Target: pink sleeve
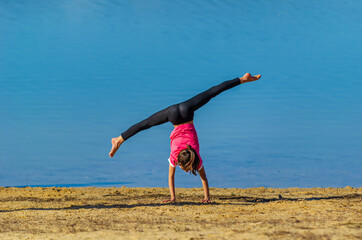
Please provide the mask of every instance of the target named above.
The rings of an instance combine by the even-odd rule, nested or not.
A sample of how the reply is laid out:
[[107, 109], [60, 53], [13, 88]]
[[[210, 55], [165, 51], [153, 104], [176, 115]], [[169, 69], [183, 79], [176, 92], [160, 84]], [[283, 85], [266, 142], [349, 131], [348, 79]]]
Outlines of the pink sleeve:
[[177, 165], [177, 161], [174, 157], [173, 155], [172, 157], [172, 152], [168, 160], [170, 164], [172, 167], [176, 167]]

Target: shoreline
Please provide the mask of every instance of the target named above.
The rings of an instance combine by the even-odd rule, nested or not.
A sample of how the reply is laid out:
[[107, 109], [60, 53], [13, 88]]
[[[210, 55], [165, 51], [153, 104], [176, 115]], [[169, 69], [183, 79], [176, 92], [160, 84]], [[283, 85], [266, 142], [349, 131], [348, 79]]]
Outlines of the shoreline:
[[202, 188], [176, 188], [177, 202], [173, 204], [164, 204], [160, 202], [169, 197], [169, 188], [87, 187], [50, 187], [44, 188], [40, 187], [30, 188], [0, 187], [0, 239], [145, 239], [258, 239], [324, 239], [359, 239], [362, 233], [362, 188], [347, 187], [343, 188], [267, 188], [263, 187], [253, 188], [210, 188], [212, 203], [208, 204], [199, 203], [204, 194]]
[[[11, 185], [1, 186], [0, 184], [0, 189], [5, 188], [106, 188], [104, 189], [111, 188], [123, 188], [121, 187], [130, 188], [154, 188], [161, 189], [168, 188], [168, 186], [161, 187], [145, 186], [147, 187], [139, 186], [130, 186], [126, 185], [130, 182], [125, 182], [115, 183], [88, 183], [66, 184], [42, 184], [36, 185], [38, 184], [28, 185]], [[317, 186], [309, 187], [300, 187], [296, 186], [288, 187], [272, 187], [268, 186], [246, 187], [212, 187], [215, 189], [256, 189], [260, 188], [273, 189], [347, 189], [351, 188], [356, 189], [362, 189], [362, 186], [358, 187], [351, 185], [347, 185], [342, 187], [328, 186], [327, 187], [323, 186], [315, 187]], [[196, 188], [198, 187], [177, 187], [181, 189], [187, 189]]]

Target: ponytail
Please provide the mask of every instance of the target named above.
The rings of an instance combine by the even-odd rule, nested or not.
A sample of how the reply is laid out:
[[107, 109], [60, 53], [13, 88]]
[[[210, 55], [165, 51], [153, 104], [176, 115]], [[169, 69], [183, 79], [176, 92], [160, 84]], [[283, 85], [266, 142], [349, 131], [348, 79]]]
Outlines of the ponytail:
[[184, 168], [184, 170], [188, 171], [196, 176], [196, 172], [200, 161], [199, 157], [196, 151], [189, 145], [187, 145], [187, 148], [180, 151], [179, 155], [178, 156], [178, 164]]

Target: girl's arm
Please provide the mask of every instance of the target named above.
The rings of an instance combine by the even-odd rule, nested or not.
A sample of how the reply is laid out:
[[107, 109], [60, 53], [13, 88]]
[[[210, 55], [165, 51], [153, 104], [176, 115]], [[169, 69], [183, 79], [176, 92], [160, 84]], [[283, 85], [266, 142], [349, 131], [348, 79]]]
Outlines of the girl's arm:
[[168, 199], [163, 201], [164, 203], [169, 202], [174, 202], [176, 201], [175, 188], [175, 170], [176, 168], [171, 166], [170, 164], [169, 167], [169, 180], [168, 178], [170, 192], [171, 198], [172, 199]]
[[202, 202], [205, 202], [210, 203], [211, 201], [209, 193], [209, 188], [208, 181], [206, 175], [206, 173], [204, 167], [203, 167], [199, 170], [198, 170], [202, 183], [204, 191], [204, 196], [205, 196], [203, 200], [202, 198]]

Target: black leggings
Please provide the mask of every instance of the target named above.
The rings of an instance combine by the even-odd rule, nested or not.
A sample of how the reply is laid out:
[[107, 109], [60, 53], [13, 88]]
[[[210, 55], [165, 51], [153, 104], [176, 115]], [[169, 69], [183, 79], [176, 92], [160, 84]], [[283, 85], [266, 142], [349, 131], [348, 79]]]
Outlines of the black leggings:
[[165, 123], [169, 121], [174, 125], [177, 125], [188, 122], [193, 120], [194, 112], [208, 102], [214, 97], [224, 91], [234, 87], [241, 83], [239, 77], [232, 80], [226, 81], [203, 92], [199, 94], [184, 102], [170, 106], [154, 114], [148, 118], [132, 126], [127, 130], [121, 134], [123, 139], [126, 140], [137, 133], [148, 128]]

